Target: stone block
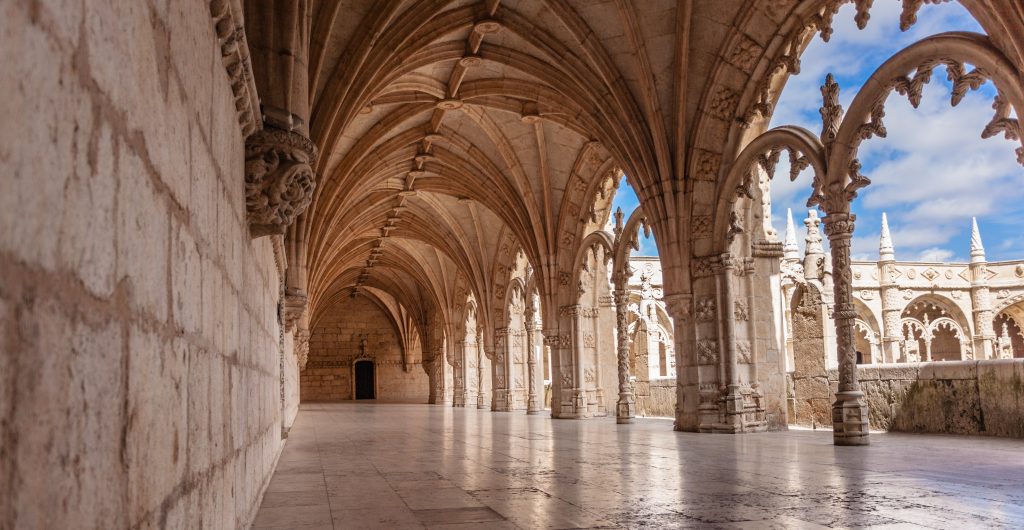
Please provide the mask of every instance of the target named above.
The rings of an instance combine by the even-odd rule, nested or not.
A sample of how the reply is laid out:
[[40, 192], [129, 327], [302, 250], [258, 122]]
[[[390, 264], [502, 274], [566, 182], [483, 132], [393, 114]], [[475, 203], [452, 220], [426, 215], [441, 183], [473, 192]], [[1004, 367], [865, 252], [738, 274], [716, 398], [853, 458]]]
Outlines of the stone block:
[[1018, 368], [1024, 365], [1024, 360], [1006, 360], [978, 361], [978, 388], [980, 404], [984, 420], [984, 433], [989, 435], [1024, 438], [1024, 378]]
[[202, 285], [202, 273], [201, 258], [195, 240], [186, 226], [175, 222], [174, 231], [174, 239], [172, 243], [172, 288], [173, 297], [172, 310], [174, 322], [188, 333], [199, 333], [202, 326], [202, 300], [203, 296]]
[[80, 121], [91, 132], [92, 126], [88, 100], [75, 79], [70, 60], [43, 28], [33, 23], [30, 17], [28, 4], [6, 3], [0, 13], [0, 34], [5, 42], [0, 48], [0, 64], [4, 65], [4, 74], [0, 76], [0, 114], [8, 126], [0, 128], [0, 184], [4, 191], [0, 195], [0, 248], [27, 264], [51, 271], [57, 266], [61, 217], [55, 214], [64, 210], [65, 182], [74, 173], [73, 154], [87, 149], [77, 144], [76, 135], [57, 133]]
[[127, 441], [127, 460], [129, 495], [129, 515], [131, 522], [140, 523], [151, 517], [185, 476], [187, 420], [188, 407], [186, 389], [188, 350], [186, 343], [180, 340], [169, 340], [141, 326], [131, 326], [129, 337], [129, 417]]
[[74, 271], [91, 293], [104, 299], [113, 293], [116, 259], [114, 221], [117, 180], [114, 169], [116, 140], [112, 136], [112, 130], [107, 124], [101, 122], [96, 129], [88, 132], [80, 131], [75, 140], [87, 142], [78, 146], [76, 160], [89, 159], [76, 165], [75, 174], [67, 180], [64, 193], [64, 206], [59, 212], [60, 221], [59, 242], [61, 267], [65, 270]]
[[168, 261], [170, 230], [169, 215], [165, 199], [157, 192], [141, 160], [130, 149], [121, 149], [119, 164], [118, 222], [117, 261], [118, 279], [130, 282], [132, 303], [158, 320], [166, 320], [169, 303], [168, 296]]
[[949, 380], [973, 380], [977, 378], [977, 365], [978, 361], [947, 361], [945, 362], [936, 362], [924, 363], [920, 364], [919, 379]]

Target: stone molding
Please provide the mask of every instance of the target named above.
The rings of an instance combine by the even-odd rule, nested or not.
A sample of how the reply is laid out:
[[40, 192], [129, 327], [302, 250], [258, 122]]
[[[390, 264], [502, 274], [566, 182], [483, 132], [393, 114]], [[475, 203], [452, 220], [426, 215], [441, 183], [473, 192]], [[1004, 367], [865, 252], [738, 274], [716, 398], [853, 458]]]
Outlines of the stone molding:
[[262, 128], [259, 107], [259, 100], [253, 75], [248, 44], [243, 25], [242, 9], [239, 0], [210, 0], [210, 12], [215, 33], [219, 43], [222, 62], [228, 76], [233, 94], [238, 121], [243, 137], [247, 137]]

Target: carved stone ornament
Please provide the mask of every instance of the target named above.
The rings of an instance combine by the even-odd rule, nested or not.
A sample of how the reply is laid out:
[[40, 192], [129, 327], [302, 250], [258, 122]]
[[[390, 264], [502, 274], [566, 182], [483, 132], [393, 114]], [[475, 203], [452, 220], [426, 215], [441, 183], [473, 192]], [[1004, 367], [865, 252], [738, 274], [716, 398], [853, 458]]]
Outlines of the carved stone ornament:
[[740, 300], [735, 300], [734, 305], [734, 316], [735, 320], [740, 321], [749, 321], [749, 313], [746, 301]]
[[284, 318], [285, 330], [291, 332], [295, 332], [298, 323], [305, 312], [308, 299], [305, 293], [296, 289], [289, 289], [284, 296]]
[[271, 127], [267, 127], [251, 135], [246, 141], [245, 185], [247, 210], [252, 238], [284, 233], [288, 226], [310, 205], [315, 187], [315, 180], [311, 164], [315, 161], [316, 148], [312, 141], [300, 134]]
[[298, 368], [300, 372], [305, 370], [308, 362], [310, 331], [305, 329], [299, 329], [295, 336], [294, 347]]
[[702, 339], [697, 342], [698, 360], [698, 364], [705, 365], [710, 365], [717, 364], [718, 360], [718, 345], [717, 340], [711, 339]]
[[707, 296], [699, 299], [696, 308], [695, 314], [697, 322], [709, 322], [714, 320], [716, 313], [716, 306], [713, 297]]

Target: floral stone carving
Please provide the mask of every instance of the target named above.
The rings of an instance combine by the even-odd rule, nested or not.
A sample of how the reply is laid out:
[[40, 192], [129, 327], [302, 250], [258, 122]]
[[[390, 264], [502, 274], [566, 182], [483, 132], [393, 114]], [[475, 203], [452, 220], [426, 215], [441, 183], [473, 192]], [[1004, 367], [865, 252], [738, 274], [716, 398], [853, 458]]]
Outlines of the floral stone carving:
[[271, 127], [267, 127], [251, 135], [246, 141], [245, 190], [250, 231], [253, 238], [284, 233], [286, 229], [310, 204], [315, 186], [315, 180], [311, 164], [315, 161], [316, 148], [312, 141], [300, 134]]

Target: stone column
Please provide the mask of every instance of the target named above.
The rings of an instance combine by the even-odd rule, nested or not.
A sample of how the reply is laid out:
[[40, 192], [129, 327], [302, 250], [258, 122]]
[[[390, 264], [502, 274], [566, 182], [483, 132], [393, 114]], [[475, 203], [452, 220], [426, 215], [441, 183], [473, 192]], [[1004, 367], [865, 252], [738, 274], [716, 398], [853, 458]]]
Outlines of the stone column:
[[511, 372], [509, 368], [509, 331], [507, 327], [495, 329], [495, 338], [498, 343], [495, 348], [495, 356], [492, 368], [494, 373], [492, 393], [492, 411], [506, 411], [510, 410], [508, 405], [511, 398], [510, 385]]
[[667, 294], [665, 298], [666, 308], [672, 318], [677, 371], [676, 403], [674, 430], [681, 431], [696, 432], [699, 424], [699, 377], [693, 360], [694, 336], [691, 319], [692, 294]]
[[315, 185], [312, 167], [316, 156], [316, 147], [309, 138], [309, 67], [308, 62], [311, 28], [312, 2], [308, 0], [245, 0], [246, 30], [250, 49], [256, 88], [259, 94], [263, 120], [261, 127], [246, 139], [245, 156], [245, 193], [250, 233], [253, 238], [284, 233], [311, 202]]
[[465, 373], [464, 372], [466, 364], [465, 341], [457, 341], [455, 346], [459, 352], [453, 370], [454, 377], [453, 386], [453, 407], [464, 407], [466, 398], [467, 389]]
[[[561, 359], [559, 350], [561, 341], [560, 336], [554, 332], [549, 331], [545, 328], [545, 333], [552, 333], [545, 335], [543, 341], [548, 354], [548, 365], [551, 384], [551, 413], [553, 418], [562, 417], [561, 405], [562, 397], [562, 393], [567, 390], [563, 384], [562, 372], [559, 363]], [[559, 374], [556, 375], [554, 371], [556, 367], [559, 368]], [[560, 359], [556, 360], [556, 352], [559, 352], [558, 358]]]
[[720, 279], [721, 291], [721, 316], [723, 324], [727, 374], [728, 380], [724, 411], [725, 429], [731, 432], [741, 432], [743, 428], [744, 399], [740, 389], [737, 354], [735, 323], [735, 291], [733, 287], [733, 276], [738, 262], [728, 253], [723, 253], [721, 257]]
[[619, 424], [633, 423], [635, 416], [635, 400], [630, 382], [629, 363], [629, 344], [627, 317], [627, 311], [629, 295], [628, 291], [617, 286], [613, 293], [616, 316], [616, 324], [617, 342], [616, 346], [619, 394], [616, 410], [616, 419]]
[[484, 348], [484, 341], [483, 332], [478, 330], [477, 335], [477, 379], [477, 400], [476, 405], [478, 409], [488, 409], [486, 393], [484, 389], [484, 365], [487, 360]]
[[832, 417], [835, 445], [869, 445], [868, 410], [857, 377], [854, 322], [856, 315], [852, 300], [852, 273], [850, 259], [850, 249], [854, 226], [855, 216], [844, 211], [828, 214], [825, 220], [834, 267], [834, 287], [835, 319], [839, 368], [839, 383], [835, 401], [832, 407]]
[[573, 331], [572, 344], [574, 357], [575, 381], [573, 395], [573, 401], [575, 412], [578, 417], [584, 417], [587, 410], [587, 399], [585, 385], [585, 373], [583, 364], [584, 354], [584, 335], [582, 323], [582, 306], [578, 304], [570, 306], [570, 314], [572, 318], [572, 327]]
[[526, 332], [526, 349], [528, 372], [527, 389], [528, 387], [527, 414], [539, 414], [543, 410], [538, 395], [536, 371], [537, 359], [535, 334], [537, 327], [535, 320], [535, 312], [532, 307], [528, 307], [525, 314], [526, 318], [525, 326]]

